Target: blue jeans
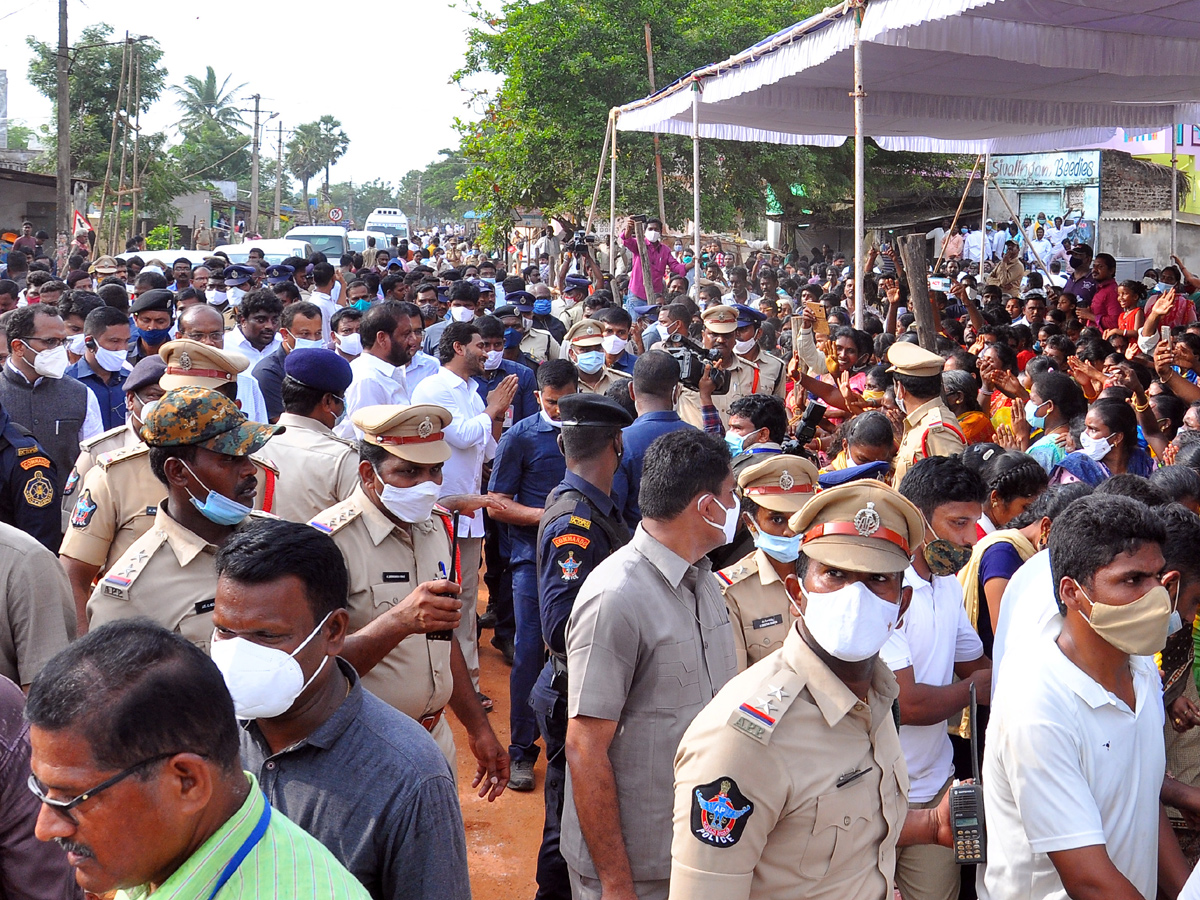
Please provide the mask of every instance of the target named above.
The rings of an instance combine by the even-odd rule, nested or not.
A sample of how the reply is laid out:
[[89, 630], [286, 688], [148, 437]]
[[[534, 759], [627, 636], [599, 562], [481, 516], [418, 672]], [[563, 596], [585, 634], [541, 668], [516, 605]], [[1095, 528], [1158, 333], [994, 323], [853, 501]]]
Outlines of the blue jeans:
[[532, 692], [530, 701], [546, 745], [547, 760], [544, 791], [545, 815], [542, 841], [539, 851], [536, 872], [537, 891], [534, 900], [571, 900], [572, 895], [567, 866], [559, 851], [561, 820], [565, 798], [565, 776], [566, 772], [565, 741], [567, 725], [566, 698], [550, 687], [552, 666], [546, 665], [540, 674]]
[[513, 603], [516, 630], [514, 642], [514, 661], [510, 673], [510, 757], [513, 762], [524, 760], [535, 761], [539, 753], [537, 721], [528, 703], [531, 691], [545, 662], [545, 654], [540, 622], [536, 565], [532, 561], [513, 562], [511, 567]]

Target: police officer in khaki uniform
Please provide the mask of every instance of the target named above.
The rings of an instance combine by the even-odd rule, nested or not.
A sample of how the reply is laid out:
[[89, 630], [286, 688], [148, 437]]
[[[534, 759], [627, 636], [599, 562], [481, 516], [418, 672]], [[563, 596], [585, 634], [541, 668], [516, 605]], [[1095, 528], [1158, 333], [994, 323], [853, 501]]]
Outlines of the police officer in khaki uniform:
[[[471, 748], [479, 763], [475, 782], [492, 800], [508, 785], [509, 755], [496, 739], [471, 682], [461, 648], [451, 633], [462, 617], [455, 558], [451, 538], [452, 516], [436, 506], [443, 465], [452, 453], [443, 433], [453, 418], [448, 410], [432, 404], [412, 406], [384, 405], [361, 407], [351, 418], [364, 435], [359, 445], [359, 483], [346, 499], [315, 516], [309, 524], [332, 536], [345, 558], [350, 577], [348, 609], [351, 633], [342, 654], [361, 676], [365, 688], [419, 722], [432, 734], [455, 772], [455, 743], [444, 712], [449, 705], [471, 736]], [[464, 514], [486, 504], [484, 497], [446, 497], [442, 504]]]
[[[549, 360], [561, 358], [562, 350], [560, 342], [548, 328], [535, 326], [534, 311], [542, 291], [536, 291], [532, 293], [519, 291], [505, 297], [521, 317], [524, 331], [518, 348], [539, 365]], [[549, 289], [544, 285], [535, 285], [534, 288], [542, 288], [546, 295], [545, 299], [549, 300]], [[531, 323], [526, 327], [525, 321]]]
[[140, 414], [145, 404], [160, 398], [164, 392], [158, 383], [165, 370], [165, 362], [157, 355], [140, 360], [128, 375], [124, 384], [127, 414], [125, 423], [80, 443], [80, 453], [64, 488], [63, 499], [63, 530], [67, 533], [70, 515], [74, 510], [77, 499], [76, 489], [89, 470], [111, 454], [139, 444], [141, 439], [136, 430], [141, 424]]
[[742, 515], [753, 538], [756, 549], [732, 565], [716, 572], [732, 622], [739, 672], [781, 647], [791, 624], [789, 601], [783, 579], [794, 571], [800, 539], [790, 528], [789, 521], [817, 491], [818, 471], [808, 459], [784, 454], [774, 454], [753, 465], [742, 469], [737, 477]]
[[261, 453], [282, 472], [287, 488], [276, 496], [273, 513], [290, 521], [307, 522], [327, 508], [349, 497], [358, 483], [358, 455], [355, 443], [336, 436], [332, 430], [346, 412], [345, 393], [352, 380], [351, 365], [333, 350], [319, 349], [294, 349], [285, 357], [282, 390], [284, 409], [277, 422], [287, 429], [268, 443]]
[[[559, 318], [568, 330], [583, 320], [585, 313], [584, 302], [587, 296], [591, 282], [586, 276], [576, 275], [568, 275], [564, 280], [564, 284], [561, 294], [565, 307]], [[541, 293], [535, 290], [535, 297]], [[547, 296], [550, 289], [546, 288]]]
[[602, 348], [603, 334], [603, 325], [592, 319], [583, 319], [571, 327], [566, 333], [564, 342], [569, 358], [576, 366], [579, 372], [579, 393], [593, 393], [603, 395], [614, 382], [629, 378], [627, 374], [605, 366], [606, 357]]
[[729, 407], [740, 397], [757, 393], [771, 393], [774, 387], [763, 378], [757, 365], [738, 356], [734, 351], [739, 313], [733, 306], [712, 305], [701, 314], [704, 325], [704, 347], [718, 351], [719, 357], [713, 365], [727, 373], [730, 385], [725, 393], [712, 395], [710, 404], [705, 404], [700, 392], [685, 388], [681, 392], [676, 409], [684, 421], [698, 428], [704, 429], [703, 406], [708, 405], [715, 407], [725, 429], [729, 428]]
[[767, 316], [759, 310], [743, 304], [735, 304], [734, 308], [738, 311], [735, 351], [739, 357], [758, 366], [760, 373], [760, 380], [766, 383], [767, 388], [766, 392], [784, 399], [786, 392], [786, 365], [782, 359], [762, 349], [758, 342], [762, 323], [766, 321]]
[[942, 400], [942, 373], [945, 362], [943, 358], [910, 342], [896, 342], [887, 352], [888, 372], [892, 374], [897, 403], [906, 415], [902, 440], [896, 457], [893, 484], [898, 485], [909, 468], [918, 461], [929, 456], [948, 456], [961, 453], [966, 445], [955, 415]]
[[899, 693], [896, 679], [877, 655], [909, 602], [902, 576], [925, 532], [920, 511], [894, 490], [875, 482], [857, 482], [821, 492], [790, 520], [791, 529], [801, 537], [801, 554], [785, 586], [799, 618], [789, 629], [783, 648], [731, 680], [689, 726], [676, 755], [670, 900], [726, 900], [756, 898], [879, 900], [892, 897], [897, 844], [950, 842], [948, 803], [934, 810], [906, 810], [908, 777], [892, 707]]
[[[60, 560], [71, 582], [77, 609], [79, 634], [87, 633], [85, 609], [97, 576], [107, 571], [154, 522], [159, 502], [167, 494], [161, 482], [151, 471], [148, 446], [141, 440], [100, 456], [79, 483], [60, 552]], [[246, 359], [235, 352], [226, 352], [195, 341], [182, 339], [162, 345], [159, 356], [140, 361], [134, 371], [146, 364], [146, 372], [160, 371], [157, 393], [189, 385], [218, 391], [231, 400], [236, 396], [236, 375], [246, 367]], [[274, 506], [278, 472], [274, 464], [256, 454], [250, 456], [255, 468], [256, 489], [253, 508], [271, 513]], [[131, 420], [141, 416], [143, 406], [131, 407]], [[151, 400], [150, 387], [139, 388], [143, 398]], [[126, 384], [137, 383], [132, 372]], [[84, 463], [82, 453], [76, 467]]]
[[215, 553], [250, 513], [256, 489], [255, 464], [248, 456], [281, 428], [250, 422], [225, 395], [203, 387], [191, 386], [168, 391], [143, 417], [142, 437], [148, 446], [149, 467], [168, 496], [158, 504], [152, 527], [132, 544], [100, 580], [86, 605], [89, 628], [119, 619], [143, 615], [180, 634], [207, 652], [212, 632], [212, 612], [216, 588]]

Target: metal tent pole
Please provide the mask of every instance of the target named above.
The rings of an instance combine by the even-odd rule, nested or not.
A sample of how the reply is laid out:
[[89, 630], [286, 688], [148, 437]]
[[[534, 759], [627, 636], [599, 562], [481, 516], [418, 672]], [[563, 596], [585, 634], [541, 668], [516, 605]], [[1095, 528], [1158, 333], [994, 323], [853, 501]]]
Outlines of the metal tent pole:
[[617, 190], [617, 122], [618, 114], [615, 109], [610, 114], [611, 147], [610, 164], [610, 227], [609, 250], [609, 269], [611, 275], [616, 276], [617, 246], [616, 206]]
[[693, 248], [694, 284], [694, 296], [698, 301], [701, 236], [700, 215], [700, 147], [698, 126], [699, 120], [699, 107], [701, 92], [701, 84], [698, 79], [693, 81], [692, 90], [693, 190], [693, 216], [694, 244]]
[[1171, 256], [1174, 257], [1177, 253], [1177, 225], [1178, 191], [1177, 178], [1178, 170], [1177, 147], [1179, 142], [1176, 137], [1178, 125], [1177, 121], [1178, 117], [1173, 111], [1173, 120], [1171, 132], [1171, 141], [1172, 145], [1171, 160], [1172, 175], [1171, 192], [1170, 234]]
[[863, 282], [865, 259], [865, 190], [864, 105], [865, 93], [863, 87], [863, 54], [861, 38], [861, 27], [866, 0], [855, 7], [854, 50], [854, 89], [853, 93], [855, 138], [854, 155], [854, 272], [854, 322], [856, 328], [862, 329], [864, 321], [864, 303]]

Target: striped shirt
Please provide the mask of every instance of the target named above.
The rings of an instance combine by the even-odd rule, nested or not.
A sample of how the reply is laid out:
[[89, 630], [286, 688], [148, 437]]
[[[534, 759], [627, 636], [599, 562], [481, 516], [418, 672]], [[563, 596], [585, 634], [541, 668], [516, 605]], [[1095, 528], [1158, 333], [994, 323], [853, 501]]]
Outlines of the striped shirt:
[[[325, 847], [277, 811], [273, 810], [265, 833], [218, 893], [216, 900], [231, 900], [292, 897], [309, 900], [370, 900], [367, 891], [335, 858]], [[246, 771], [250, 787], [249, 796], [235, 814], [153, 892], [154, 900], [208, 900], [226, 865], [253, 833], [267, 801], [255, 777]], [[148, 884], [117, 893], [116, 900], [142, 900], [152, 894]]]

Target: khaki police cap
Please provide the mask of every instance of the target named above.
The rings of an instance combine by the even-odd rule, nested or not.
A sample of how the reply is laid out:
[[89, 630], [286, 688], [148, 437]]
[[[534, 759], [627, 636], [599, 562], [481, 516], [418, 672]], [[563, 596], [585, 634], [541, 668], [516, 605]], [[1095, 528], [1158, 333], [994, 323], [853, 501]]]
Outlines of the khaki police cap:
[[445, 462], [451, 456], [451, 448], [444, 438], [444, 430], [452, 420], [452, 414], [443, 407], [430, 404], [407, 405], [377, 405], [360, 408], [352, 416], [352, 422], [363, 431], [363, 441], [382, 447], [394, 456], [419, 465], [433, 465]]
[[598, 322], [591, 319], [583, 319], [575, 324], [566, 332], [564, 341], [575, 346], [588, 346], [599, 345], [603, 338], [603, 326]]
[[216, 389], [228, 384], [236, 384], [237, 375], [245, 370], [250, 364], [245, 356], [235, 351], [226, 351], [191, 339], [177, 339], [164, 344], [158, 352], [166, 364], [166, 369], [158, 383], [165, 391], [187, 386], [197, 386]]
[[910, 342], [895, 342], [887, 351], [886, 358], [889, 365], [888, 371], [910, 376], [932, 376], [942, 374], [945, 362], [943, 358]]
[[701, 316], [705, 329], [717, 334], [728, 334], [737, 330], [739, 312], [732, 306], [719, 304], [707, 308]]
[[769, 510], [791, 514], [798, 512], [813, 496], [818, 490], [818, 469], [806, 459], [788, 454], [772, 454], [765, 460], [742, 469], [737, 478], [737, 483], [744, 497]]
[[107, 275], [117, 273], [119, 266], [118, 262], [113, 256], [100, 256], [91, 266], [90, 271], [102, 275]]
[[825, 565], [857, 572], [884, 573], [902, 572], [910, 564], [913, 549], [924, 539], [924, 520], [919, 510], [895, 490], [878, 481], [857, 481], [822, 491], [790, 519], [789, 525], [794, 532], [802, 536], [802, 550], [808, 557]]

